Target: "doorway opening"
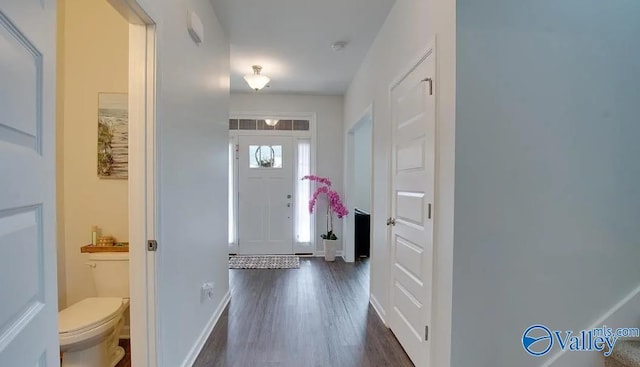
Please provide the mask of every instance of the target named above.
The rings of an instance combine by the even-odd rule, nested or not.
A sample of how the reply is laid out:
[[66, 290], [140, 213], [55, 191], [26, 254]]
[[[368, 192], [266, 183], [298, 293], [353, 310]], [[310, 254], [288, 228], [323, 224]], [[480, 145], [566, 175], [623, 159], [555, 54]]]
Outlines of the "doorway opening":
[[315, 116], [311, 114], [302, 114], [298, 115], [266, 113], [262, 114], [233, 114], [229, 122], [229, 254], [256, 255], [292, 254], [315, 255], [314, 226], [315, 221], [308, 208], [311, 192], [310, 182], [301, 178], [313, 173], [315, 166]]
[[[155, 227], [154, 164], [155, 54], [155, 27], [153, 21], [135, 0], [58, 0], [57, 105], [56, 125], [58, 246], [57, 250], [60, 318], [73, 315], [87, 299], [97, 302], [115, 297], [122, 299], [123, 325], [114, 335], [121, 349], [103, 357], [118, 366], [156, 366], [155, 337], [155, 270], [154, 255], [146, 251], [146, 241], [154, 237]], [[86, 358], [74, 347], [61, 342], [62, 365]], [[91, 312], [96, 312], [101, 306], [94, 306]]]
[[373, 135], [373, 107], [369, 106], [347, 132], [346, 137], [346, 152], [345, 173], [346, 183], [345, 187], [348, 209], [354, 213], [344, 221], [345, 245], [345, 261], [350, 262], [370, 257], [371, 229], [371, 216], [373, 171], [373, 153], [372, 149]]

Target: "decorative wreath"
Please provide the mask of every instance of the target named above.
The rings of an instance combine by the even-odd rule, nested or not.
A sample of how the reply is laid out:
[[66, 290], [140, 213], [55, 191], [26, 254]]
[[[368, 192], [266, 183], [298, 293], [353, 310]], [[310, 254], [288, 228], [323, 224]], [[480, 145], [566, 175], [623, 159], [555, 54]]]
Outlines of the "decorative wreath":
[[[259, 146], [256, 150], [254, 155], [255, 155], [256, 162], [258, 163], [259, 167], [264, 168], [270, 168], [274, 166], [275, 164], [275, 151], [272, 146]], [[270, 152], [270, 157], [267, 159], [263, 159], [262, 152], [262, 148], [269, 148]]]

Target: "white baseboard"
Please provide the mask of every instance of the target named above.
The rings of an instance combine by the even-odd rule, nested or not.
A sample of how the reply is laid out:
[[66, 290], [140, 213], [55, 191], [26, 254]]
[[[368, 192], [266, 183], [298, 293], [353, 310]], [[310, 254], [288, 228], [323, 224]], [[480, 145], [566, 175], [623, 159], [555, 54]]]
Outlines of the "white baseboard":
[[[324, 251], [316, 251], [314, 254], [315, 257], [324, 257], [325, 255]], [[342, 250], [337, 250], [335, 256], [338, 257], [342, 257], [344, 258]]]
[[370, 294], [370, 303], [386, 327], [388, 325], [386, 321], [386, 313], [384, 309], [380, 303], [377, 299], [373, 294]]
[[121, 330], [120, 334], [119, 339], [130, 339], [130, 325], [124, 325]]
[[[591, 325], [585, 328], [585, 330], [599, 328], [605, 325], [612, 328], [633, 327], [640, 327], [640, 286], [639, 286], [613, 306]], [[565, 351], [559, 351], [539, 367], [600, 367], [604, 365], [604, 358], [602, 353], [568, 353]]]
[[185, 360], [182, 364], [182, 367], [192, 367], [205, 344], [209, 336], [213, 330], [231, 299], [230, 289], [225, 295], [221, 301], [210, 319], [194, 345], [191, 349]]

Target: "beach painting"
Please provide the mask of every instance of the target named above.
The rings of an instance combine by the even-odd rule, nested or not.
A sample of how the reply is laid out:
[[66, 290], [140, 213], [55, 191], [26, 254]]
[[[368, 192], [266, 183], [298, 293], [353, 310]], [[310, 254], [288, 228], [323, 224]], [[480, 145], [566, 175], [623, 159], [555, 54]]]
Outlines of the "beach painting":
[[128, 95], [123, 93], [99, 93], [98, 100], [98, 157], [97, 173], [100, 178], [109, 179], [127, 179], [128, 175]]

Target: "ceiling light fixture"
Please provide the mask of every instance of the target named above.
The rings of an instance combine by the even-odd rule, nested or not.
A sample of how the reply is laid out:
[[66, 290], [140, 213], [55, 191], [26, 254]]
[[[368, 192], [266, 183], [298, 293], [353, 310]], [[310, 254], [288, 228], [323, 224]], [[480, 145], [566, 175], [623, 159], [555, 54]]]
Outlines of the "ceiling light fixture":
[[277, 125], [279, 121], [280, 120], [274, 119], [265, 119], [265, 123], [269, 126], [273, 126], [272, 127]]
[[269, 77], [261, 74], [262, 67], [258, 65], [253, 65], [254, 74], [249, 74], [244, 76], [245, 81], [247, 82], [250, 87], [256, 91], [258, 91], [262, 89], [269, 83], [270, 79]]

